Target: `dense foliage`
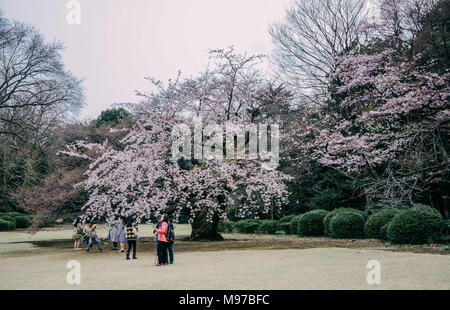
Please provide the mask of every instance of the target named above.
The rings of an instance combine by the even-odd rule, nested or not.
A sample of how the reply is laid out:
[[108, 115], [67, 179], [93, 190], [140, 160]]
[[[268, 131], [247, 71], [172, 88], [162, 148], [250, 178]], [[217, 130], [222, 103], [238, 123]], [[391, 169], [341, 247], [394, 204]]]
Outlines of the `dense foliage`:
[[330, 221], [330, 231], [329, 233], [332, 238], [358, 238], [364, 236], [364, 231], [365, 219], [362, 214], [358, 214], [354, 212], [350, 212], [346, 211], [337, 213]]
[[338, 214], [343, 212], [352, 213], [363, 216], [364, 220], [365, 219], [365, 215], [362, 211], [354, 209], [348, 208], [340, 208], [332, 211], [325, 216], [323, 220], [324, 230], [325, 235], [330, 236], [332, 232], [331, 226], [331, 222], [334, 217]]
[[402, 243], [419, 244], [428, 243], [439, 240], [441, 234], [444, 228], [444, 221], [438, 212], [428, 206], [419, 205], [401, 211], [394, 217], [387, 227], [387, 239], [394, 243]]
[[383, 239], [381, 231], [382, 227], [389, 223], [400, 210], [390, 208], [389, 209], [385, 209], [378, 212], [370, 216], [365, 225], [364, 229], [366, 237], [371, 238], [378, 238]]
[[301, 216], [298, 222], [296, 234], [303, 236], [319, 236], [324, 235], [324, 218], [329, 212], [322, 210], [314, 210], [301, 215]]

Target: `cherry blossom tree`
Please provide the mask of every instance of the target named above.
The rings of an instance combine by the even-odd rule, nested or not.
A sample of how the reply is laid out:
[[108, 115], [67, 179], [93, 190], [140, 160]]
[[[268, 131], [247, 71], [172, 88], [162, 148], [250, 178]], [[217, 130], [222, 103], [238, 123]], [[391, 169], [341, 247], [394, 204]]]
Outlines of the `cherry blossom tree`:
[[333, 99], [340, 103], [334, 113], [327, 114], [316, 129], [322, 127], [313, 143], [314, 153], [313, 157], [323, 165], [335, 167], [362, 180], [368, 200], [385, 200], [395, 204], [412, 203], [415, 194], [426, 191], [436, 191], [448, 177], [449, 169], [448, 145], [450, 80], [450, 72], [440, 75], [428, 72], [413, 60], [395, 61], [392, 49], [373, 55], [357, 55], [341, 58], [337, 69], [333, 77], [337, 86]]
[[[278, 171], [263, 169], [259, 160], [230, 158], [212, 159], [175, 158], [171, 152], [173, 143], [177, 137], [172, 135], [173, 127], [178, 124], [194, 125], [194, 117], [201, 116], [205, 127], [215, 122], [233, 122], [237, 124], [248, 124], [251, 119], [247, 113], [248, 108], [257, 106], [257, 102], [270, 88], [254, 66], [261, 56], [249, 56], [236, 54], [230, 49], [210, 51], [215, 65], [195, 78], [183, 79], [179, 76], [165, 85], [153, 79], [149, 79], [156, 88], [151, 92], [138, 92], [144, 98], [140, 103], [128, 106], [137, 123], [122, 140], [119, 148], [110, 146], [107, 141], [97, 144], [78, 141], [60, 153], [66, 155], [86, 158], [92, 161], [86, 174], [86, 180], [80, 184], [91, 194], [83, 209], [86, 218], [110, 218], [116, 214], [136, 217], [138, 221], [150, 221], [153, 216], [164, 213], [170, 213], [176, 221], [183, 210], [189, 210], [193, 230], [191, 238], [217, 240], [221, 238], [217, 231], [219, 219], [225, 219], [229, 206], [238, 206], [238, 217], [256, 216], [282, 207], [289, 195], [283, 182], [290, 177]], [[201, 137], [202, 147], [206, 149], [209, 136], [205, 133]], [[220, 149], [219, 153], [227, 151], [216, 144]]]
[[321, 107], [304, 109], [297, 119], [285, 133], [283, 153], [295, 169], [295, 173], [302, 183], [315, 173], [314, 167], [318, 166], [336, 169], [354, 182], [355, 190], [361, 190], [369, 207], [374, 202], [384, 202], [394, 206], [409, 204], [419, 201], [431, 204], [445, 214], [443, 196], [448, 196], [449, 162], [448, 152], [449, 130], [449, 69], [445, 60], [445, 19], [448, 0], [432, 1], [425, 0], [403, 1], [380, 0], [381, 19], [366, 27], [368, 42], [348, 55], [342, 55], [334, 59], [334, 69], [329, 80], [328, 96]]

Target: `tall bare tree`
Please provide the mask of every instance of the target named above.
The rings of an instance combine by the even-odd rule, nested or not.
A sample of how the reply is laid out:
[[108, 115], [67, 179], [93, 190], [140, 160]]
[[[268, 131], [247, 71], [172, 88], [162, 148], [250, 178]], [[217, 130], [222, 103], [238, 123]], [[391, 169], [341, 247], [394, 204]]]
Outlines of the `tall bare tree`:
[[83, 104], [83, 94], [80, 80], [73, 77], [71, 73], [65, 70], [60, 54], [63, 46], [58, 42], [46, 43], [43, 38], [33, 27], [17, 22], [11, 22], [0, 16], [0, 136], [20, 142], [32, 140], [39, 141], [47, 131], [55, 126], [70, 113], [78, 112]]
[[302, 0], [296, 2], [287, 12], [287, 16], [283, 22], [276, 22], [272, 24], [269, 30], [275, 44], [273, 60], [278, 67], [280, 75], [284, 78], [287, 84], [299, 90], [303, 100], [308, 104], [319, 104], [326, 94], [329, 81], [328, 77], [335, 67], [334, 58], [352, 49], [359, 40], [359, 34], [367, 13], [367, 0]]
[[37, 183], [54, 168], [54, 131], [69, 114], [77, 113], [83, 105], [84, 101], [81, 81], [72, 76], [64, 67], [60, 54], [63, 46], [58, 42], [46, 43], [43, 38], [33, 27], [4, 18], [0, 11], [0, 212], [13, 210], [18, 207], [14, 194], [20, 189]]

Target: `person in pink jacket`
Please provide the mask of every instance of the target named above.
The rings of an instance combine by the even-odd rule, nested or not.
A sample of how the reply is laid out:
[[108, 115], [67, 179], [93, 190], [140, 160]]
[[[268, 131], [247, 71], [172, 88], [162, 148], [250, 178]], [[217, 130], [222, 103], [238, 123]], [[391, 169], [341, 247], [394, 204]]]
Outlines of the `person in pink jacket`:
[[157, 234], [157, 240], [158, 240], [157, 244], [158, 264], [155, 266], [161, 266], [166, 265], [168, 264], [167, 249], [168, 245], [168, 241], [166, 237], [168, 229], [168, 217], [167, 215], [163, 215], [160, 220], [160, 222], [155, 230], [155, 234]]

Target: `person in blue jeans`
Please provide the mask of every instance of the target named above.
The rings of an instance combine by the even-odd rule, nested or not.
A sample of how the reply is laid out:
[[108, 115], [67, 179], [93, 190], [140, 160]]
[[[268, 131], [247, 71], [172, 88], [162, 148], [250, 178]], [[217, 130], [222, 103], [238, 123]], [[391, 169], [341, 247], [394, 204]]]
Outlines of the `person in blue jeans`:
[[167, 254], [169, 258], [169, 263], [172, 264], [174, 263], [174, 259], [173, 246], [174, 242], [172, 241], [170, 241], [167, 247], [167, 250], [168, 254]]
[[86, 251], [89, 252], [92, 246], [92, 242], [93, 240], [97, 243], [99, 252], [102, 252], [102, 249], [100, 240], [96, 232], [96, 226], [91, 220], [85, 228], [85, 230], [89, 237]]

